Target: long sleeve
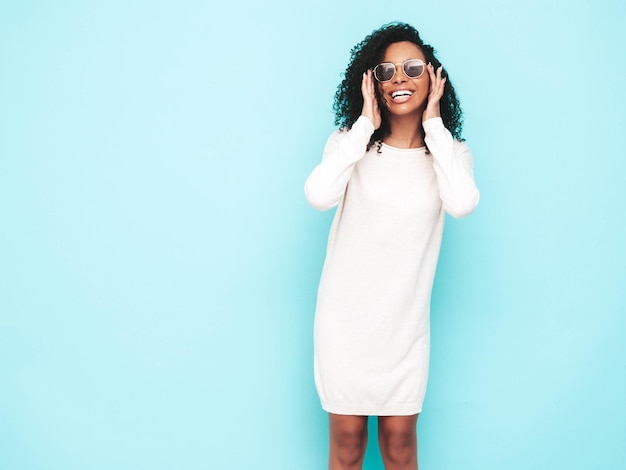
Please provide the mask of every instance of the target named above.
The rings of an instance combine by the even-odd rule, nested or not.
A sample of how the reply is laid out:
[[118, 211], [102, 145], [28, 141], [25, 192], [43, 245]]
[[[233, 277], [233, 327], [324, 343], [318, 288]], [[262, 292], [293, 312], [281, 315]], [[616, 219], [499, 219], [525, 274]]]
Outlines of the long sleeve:
[[322, 162], [315, 168], [307, 179], [304, 188], [306, 199], [313, 208], [322, 211], [330, 209], [338, 204], [345, 191], [355, 164], [364, 156], [369, 140], [375, 129], [372, 123], [368, 118], [360, 116], [349, 131], [337, 131], [329, 138], [324, 149]]
[[456, 218], [461, 218], [471, 213], [478, 203], [480, 194], [475, 182], [473, 172], [473, 159], [469, 148], [465, 143], [456, 141], [445, 127], [441, 118], [432, 118], [423, 123], [425, 134], [425, 142], [434, 159], [434, 167], [439, 188], [440, 196], [445, 211]]

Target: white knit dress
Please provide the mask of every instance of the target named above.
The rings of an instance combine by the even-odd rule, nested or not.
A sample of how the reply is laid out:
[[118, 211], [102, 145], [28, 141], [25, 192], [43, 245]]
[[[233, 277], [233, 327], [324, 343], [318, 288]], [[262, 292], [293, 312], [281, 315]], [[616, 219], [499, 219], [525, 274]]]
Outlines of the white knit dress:
[[430, 345], [429, 316], [431, 293], [441, 242], [445, 210], [456, 218], [469, 214], [478, 203], [479, 193], [474, 182], [472, 157], [467, 145], [453, 139], [440, 118], [424, 121], [427, 149], [399, 149], [383, 144], [379, 154], [375, 147], [366, 152], [366, 146], [374, 130], [373, 122], [361, 116], [348, 131], [337, 131], [328, 139], [322, 161], [306, 180], [305, 193], [308, 201], [316, 209], [325, 210], [338, 206], [329, 235], [326, 258], [319, 287], [314, 329], [314, 365], [315, 381], [323, 409], [336, 414], [389, 416], [412, 415], [421, 411], [427, 383]]

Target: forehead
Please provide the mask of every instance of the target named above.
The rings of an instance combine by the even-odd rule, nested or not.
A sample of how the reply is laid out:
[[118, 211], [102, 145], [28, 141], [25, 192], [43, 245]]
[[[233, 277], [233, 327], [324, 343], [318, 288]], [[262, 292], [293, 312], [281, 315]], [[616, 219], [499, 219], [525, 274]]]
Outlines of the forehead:
[[383, 60], [395, 63], [403, 61], [407, 59], [420, 59], [425, 62], [425, 56], [419, 47], [413, 43], [408, 41], [391, 43], [387, 48], [384, 55]]

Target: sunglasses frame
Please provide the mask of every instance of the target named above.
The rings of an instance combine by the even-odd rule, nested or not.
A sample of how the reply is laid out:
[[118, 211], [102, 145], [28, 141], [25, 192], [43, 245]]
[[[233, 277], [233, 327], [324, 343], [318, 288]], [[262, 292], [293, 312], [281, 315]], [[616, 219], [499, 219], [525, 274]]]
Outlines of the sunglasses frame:
[[[374, 76], [379, 83], [385, 83], [391, 81], [395, 76], [397, 72], [397, 66], [400, 65], [402, 66], [402, 71], [408, 78], [413, 79], [418, 78], [422, 76], [426, 68], [426, 64], [420, 59], [408, 59], [400, 63], [383, 62], [374, 67], [373, 72]], [[406, 73], [405, 67], [406, 63], [416, 61], [422, 64], [422, 72], [418, 75], [413, 77]], [[392, 65], [394, 68], [394, 72], [392, 76], [387, 80], [381, 80], [378, 76], [376, 70], [383, 65]]]

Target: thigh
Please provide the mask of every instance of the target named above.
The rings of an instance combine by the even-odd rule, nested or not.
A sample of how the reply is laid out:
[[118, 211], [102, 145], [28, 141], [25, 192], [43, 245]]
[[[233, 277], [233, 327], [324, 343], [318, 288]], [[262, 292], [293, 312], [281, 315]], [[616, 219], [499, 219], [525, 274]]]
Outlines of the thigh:
[[378, 422], [379, 434], [385, 435], [386, 434], [395, 434], [399, 433], [404, 434], [417, 434], [416, 427], [419, 414], [407, 416], [378, 416]]
[[364, 439], [367, 435], [368, 416], [346, 415], [341, 415], [329, 413], [329, 420], [331, 440], [342, 440], [342, 438], [359, 438]]

